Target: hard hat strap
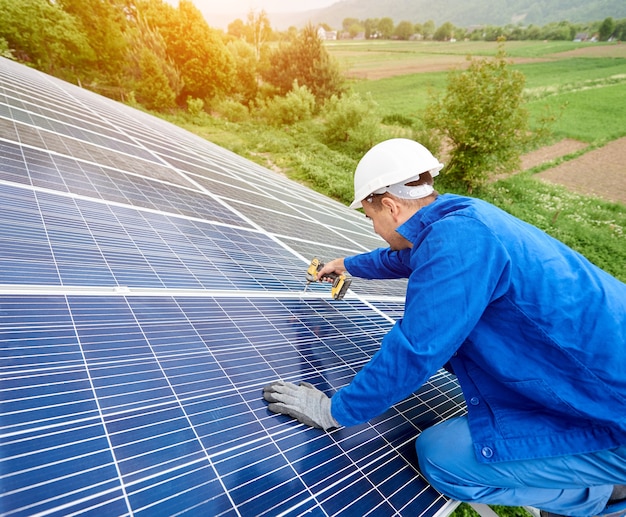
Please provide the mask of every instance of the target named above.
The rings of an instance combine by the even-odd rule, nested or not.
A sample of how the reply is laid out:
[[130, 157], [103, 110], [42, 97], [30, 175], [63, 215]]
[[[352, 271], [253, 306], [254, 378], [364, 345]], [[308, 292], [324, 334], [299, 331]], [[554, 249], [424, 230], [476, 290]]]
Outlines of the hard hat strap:
[[385, 191], [397, 197], [403, 199], [418, 199], [426, 197], [430, 195], [434, 192], [433, 186], [428, 184], [424, 184], [412, 186], [401, 183], [391, 185], [377, 190], [373, 194], [383, 194]]

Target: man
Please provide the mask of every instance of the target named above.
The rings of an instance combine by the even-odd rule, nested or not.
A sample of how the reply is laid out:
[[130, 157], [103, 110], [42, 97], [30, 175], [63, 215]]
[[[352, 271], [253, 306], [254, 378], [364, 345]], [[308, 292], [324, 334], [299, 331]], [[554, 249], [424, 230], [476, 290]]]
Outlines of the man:
[[626, 286], [544, 232], [480, 200], [435, 192], [432, 183], [442, 166], [420, 143], [404, 139], [391, 139], [375, 146], [360, 160], [354, 176], [355, 198], [351, 208], [362, 207], [377, 233], [389, 243], [389, 248], [331, 261], [320, 270], [318, 278], [332, 272], [367, 278], [408, 278], [404, 317], [384, 337], [380, 349], [348, 385], [329, 398], [308, 383], [296, 384], [278, 381], [266, 386], [263, 393], [271, 411], [293, 416], [305, 424], [325, 429], [366, 422], [419, 388], [443, 365], [456, 374], [467, 402], [468, 416], [447, 420], [421, 433], [416, 443], [421, 472], [437, 490], [459, 501], [541, 508], [543, 515], [586, 517], [600, 514], [625, 515], [626, 509]]

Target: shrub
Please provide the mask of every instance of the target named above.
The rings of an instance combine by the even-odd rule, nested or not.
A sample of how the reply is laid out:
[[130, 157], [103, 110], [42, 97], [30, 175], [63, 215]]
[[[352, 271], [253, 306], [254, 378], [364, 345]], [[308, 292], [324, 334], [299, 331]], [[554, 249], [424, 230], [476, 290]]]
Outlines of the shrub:
[[[529, 130], [529, 115], [523, 104], [524, 75], [519, 71], [511, 69], [501, 41], [495, 58], [471, 59], [467, 70], [451, 72], [446, 90], [442, 97], [434, 100], [428, 105], [424, 113], [425, 128], [438, 132], [450, 147], [449, 161], [443, 178], [452, 185], [462, 186], [469, 192], [485, 183], [491, 175], [513, 171], [519, 166], [521, 153], [533, 139], [544, 136], [545, 127], [533, 137]], [[431, 150], [439, 154], [439, 148]]]
[[249, 110], [245, 105], [232, 99], [224, 99], [215, 105], [214, 109], [217, 113], [230, 122], [246, 122], [249, 118]]
[[0, 57], [2, 57], [10, 59], [14, 59], [13, 53], [11, 49], [10, 50], [9, 45], [6, 39], [2, 37], [0, 37]]
[[338, 144], [348, 144], [355, 152], [365, 152], [381, 139], [380, 119], [376, 113], [377, 105], [369, 94], [363, 99], [357, 92], [339, 97], [334, 95], [326, 104], [322, 113], [325, 123], [323, 134], [324, 141], [329, 145]]
[[197, 116], [203, 111], [204, 107], [204, 102], [202, 99], [190, 97], [187, 97], [187, 111], [193, 116]]
[[409, 117], [399, 113], [392, 113], [394, 114], [385, 115], [382, 119], [382, 124], [395, 125], [409, 128], [414, 125], [415, 121]]
[[291, 90], [284, 97], [277, 96], [264, 102], [259, 111], [259, 115], [270, 124], [276, 126], [293, 124], [297, 122], [311, 119], [315, 108], [315, 97], [306, 86], [300, 86], [295, 82]]

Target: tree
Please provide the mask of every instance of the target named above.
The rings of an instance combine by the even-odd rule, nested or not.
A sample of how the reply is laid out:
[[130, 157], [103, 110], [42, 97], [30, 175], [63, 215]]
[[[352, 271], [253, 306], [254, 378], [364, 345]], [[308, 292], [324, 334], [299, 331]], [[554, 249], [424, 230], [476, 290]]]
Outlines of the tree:
[[446, 140], [451, 149], [444, 179], [452, 185], [464, 186], [469, 192], [483, 184], [491, 174], [510, 172], [519, 166], [520, 155], [525, 145], [531, 141], [528, 112], [523, 105], [523, 92], [525, 77], [521, 72], [511, 69], [505, 53], [503, 44], [501, 41], [495, 58], [471, 59], [466, 71], [457, 70], [450, 73], [446, 90], [443, 96], [431, 100], [424, 113], [423, 121], [427, 130], [436, 132]]
[[6, 42], [7, 52], [19, 61], [28, 63], [40, 70], [69, 80], [73, 80], [86, 74], [95, 59], [95, 54], [90, 45], [87, 37], [76, 18], [62, 10], [58, 5], [44, 0], [0, 0], [0, 38]]
[[615, 38], [619, 40], [619, 41], [623, 41], [626, 40], [626, 19], [621, 19], [616, 22], [615, 30], [614, 32]]
[[234, 75], [234, 62], [224, 43], [214, 30], [209, 27], [199, 10], [188, 0], [180, 0], [178, 9], [172, 7], [159, 0], [146, 0], [141, 6], [148, 22], [158, 30], [165, 42], [168, 56], [180, 71], [183, 86], [178, 98], [178, 103], [185, 104], [188, 97], [209, 100], [228, 93], [232, 90]]
[[354, 39], [356, 37], [361, 33], [365, 34], [365, 27], [360, 23], [355, 23], [349, 27], [348, 32], [350, 36], [350, 37]]
[[455, 29], [451, 22], [444, 22], [435, 32], [432, 39], [439, 41], [450, 41], [454, 37], [454, 33]]
[[294, 26], [290, 26], [284, 34], [284, 40], [289, 41], [295, 41], [297, 38], [299, 33], [298, 29]]
[[253, 9], [248, 12], [246, 24], [238, 18], [228, 26], [228, 34], [235, 37], [239, 40], [228, 43], [227, 47], [233, 59], [235, 72], [235, 79], [232, 92], [238, 100], [248, 105], [253, 102], [259, 89], [260, 80], [258, 72], [266, 63], [268, 52], [268, 41], [273, 35], [269, 18], [263, 9], [258, 15]]
[[526, 38], [526, 32], [524, 27], [520, 24], [511, 28], [511, 29], [507, 35], [507, 40], [512, 41], [510, 40], [515, 40], [519, 41], [527, 39]]
[[529, 40], [538, 40], [542, 38], [541, 28], [539, 26], [535, 25], [530, 25], [526, 30], [526, 39]]
[[274, 86], [280, 95], [286, 95], [292, 88], [294, 82], [301, 86], [306, 86], [314, 95], [318, 104], [322, 105], [324, 101], [333, 95], [340, 94], [344, 89], [344, 80], [340, 72], [338, 65], [329, 54], [313, 25], [309, 24], [302, 31], [298, 38], [293, 41], [281, 44], [269, 57], [269, 66], [262, 71], [262, 78], [268, 83]]
[[429, 20], [423, 24], [423, 31], [422, 33], [424, 37], [424, 39], [429, 39], [433, 37], [435, 30], [435, 24], [433, 20]]
[[168, 58], [166, 45], [160, 33], [146, 22], [144, 16], [137, 14], [129, 38], [128, 75], [132, 82], [131, 88], [135, 96], [135, 100], [149, 109], [161, 111], [175, 107], [175, 101], [182, 88], [183, 83], [178, 70], [170, 58]]
[[258, 88], [257, 74], [259, 65], [254, 48], [249, 44], [242, 40], [235, 40], [227, 43], [227, 48], [233, 58], [235, 69], [235, 78], [231, 95], [233, 97], [240, 102], [249, 105], [254, 101], [257, 96]]
[[381, 37], [385, 39], [389, 39], [392, 35], [394, 30], [394, 23], [391, 17], [384, 17], [379, 20], [378, 26], [378, 31]]
[[379, 19], [368, 18], [363, 22], [363, 26], [365, 31], [365, 39], [375, 38], [379, 37], [378, 36], [378, 29]]
[[556, 22], [550, 23], [544, 26], [542, 32], [542, 39], [553, 40], [562, 40], [566, 41], [571, 40], [575, 37], [576, 32], [576, 28], [567, 21], [560, 22]]
[[606, 41], [612, 36], [615, 29], [615, 22], [612, 17], [608, 17], [603, 20], [600, 26], [598, 32], [600, 41]]
[[394, 35], [401, 40], [408, 40], [413, 36], [415, 27], [414, 24], [408, 21], [399, 22], [394, 31]]
[[127, 28], [127, 20], [125, 16], [124, 4], [115, 0], [60, 0], [59, 3], [65, 12], [72, 15], [79, 23], [95, 54], [95, 71], [98, 78], [109, 83], [119, 84], [121, 79], [120, 72], [124, 67], [128, 48], [128, 44], [124, 34]]
[[238, 18], [229, 24], [227, 28], [227, 34], [235, 38], [240, 39], [246, 41], [246, 27], [243, 21]]
[[350, 17], [346, 18], [342, 21], [342, 27], [345, 32], [349, 32], [351, 27], [355, 25], [359, 25], [360, 23], [359, 19]]
[[175, 106], [176, 95], [171, 87], [167, 76], [163, 69], [158, 57], [146, 48], [141, 48], [139, 54], [138, 67], [141, 74], [141, 78], [136, 85], [135, 95], [136, 100], [149, 109], [163, 111], [171, 108]]
[[253, 9], [248, 14], [246, 28], [247, 40], [255, 50], [257, 61], [261, 60], [261, 53], [264, 46], [271, 36], [272, 32], [271, 25], [267, 13], [263, 10], [257, 15]]
[[0, 57], [3, 57], [9, 59], [14, 59], [14, 56], [12, 51], [10, 48], [8, 43], [6, 39], [2, 37], [0, 37]]

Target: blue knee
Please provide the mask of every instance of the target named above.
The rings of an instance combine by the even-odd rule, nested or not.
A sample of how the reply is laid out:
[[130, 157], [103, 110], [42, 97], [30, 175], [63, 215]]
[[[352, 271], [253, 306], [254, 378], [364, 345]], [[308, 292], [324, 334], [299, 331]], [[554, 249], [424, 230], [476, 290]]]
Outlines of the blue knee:
[[423, 475], [432, 486], [441, 493], [451, 498], [462, 501], [471, 502], [480, 500], [486, 487], [473, 484], [467, 473], [475, 468], [475, 461], [471, 439], [465, 418], [460, 418], [443, 422], [423, 431], [417, 439], [415, 443], [420, 470]]
[[450, 489], [449, 483], [445, 481], [447, 471], [441, 464], [439, 441], [436, 428], [429, 428], [422, 432], [416, 440], [415, 444], [420, 471], [429, 483], [437, 490], [441, 493], [449, 497], [453, 497]]

